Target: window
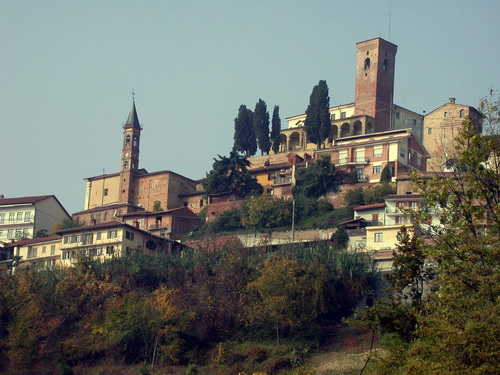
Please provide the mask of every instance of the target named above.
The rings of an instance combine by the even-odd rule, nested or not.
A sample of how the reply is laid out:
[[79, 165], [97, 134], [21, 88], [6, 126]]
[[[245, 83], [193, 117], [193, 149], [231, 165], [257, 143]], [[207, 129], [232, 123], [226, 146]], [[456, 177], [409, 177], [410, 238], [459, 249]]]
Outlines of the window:
[[104, 196], [107, 196], [109, 192], [107, 188], [105, 188], [104, 191]]
[[417, 164], [418, 166], [422, 166], [422, 157], [417, 155]]
[[15, 237], [18, 238], [20, 238], [22, 234], [22, 233], [21, 229], [16, 229], [15, 233]]
[[346, 117], [346, 112], [341, 112], [341, 119], [345, 119]]
[[400, 202], [396, 202], [396, 207], [399, 208], [404, 208], [405, 206], [405, 202], [401, 201]]
[[130, 135], [127, 135], [125, 141], [125, 146], [130, 146]]
[[24, 222], [29, 222], [30, 220], [31, 212], [25, 212], [24, 217]]
[[46, 246], [42, 246], [41, 253], [44, 254], [46, 253]]
[[29, 228], [24, 228], [23, 231], [23, 236], [25, 237], [29, 237], [30, 233], [28, 232], [30, 232]]
[[28, 259], [33, 258], [35, 258], [37, 255], [37, 248], [35, 247], [28, 247], [28, 251], [27, 256]]
[[3, 214], [0, 214], [0, 224], [3, 224], [5, 220], [5, 213], [1, 213]]
[[383, 241], [383, 233], [381, 232], [377, 233], [374, 233], [374, 242], [378, 242], [379, 243]]
[[108, 239], [112, 238], [116, 238], [117, 236], [117, 231], [115, 230], [111, 230], [113, 231], [108, 231], [107, 236]]
[[18, 221], [22, 221], [23, 219], [23, 212], [18, 212], [17, 214], [17, 218], [16, 220]]
[[413, 210], [418, 209], [418, 202], [414, 201], [412, 202], [410, 202], [410, 208], [415, 209]]
[[415, 119], [413, 119], [413, 127], [416, 127], [417, 125], [417, 120]]
[[379, 223], [378, 222], [378, 216], [380, 215], [376, 214], [372, 214], [372, 222], [375, 224]]
[[126, 239], [131, 240], [135, 239], [134, 238], [134, 233], [127, 231], [126, 232]]
[[50, 255], [55, 255], [55, 245], [51, 245], [50, 251]]
[[398, 112], [396, 112], [396, 119], [399, 119], [400, 117], [400, 113]]
[[404, 149], [400, 149], [400, 150], [399, 154], [401, 158], [405, 159], [406, 154], [406, 150]]
[[368, 70], [370, 67], [370, 58], [366, 58], [364, 62], [364, 70]]
[[365, 161], [365, 153], [364, 149], [360, 150], [356, 150], [356, 162], [359, 163], [364, 163]]
[[93, 240], [93, 236], [90, 232], [90, 234], [85, 234], [83, 237], [83, 244], [86, 245], [91, 244], [93, 243], [92, 238]]
[[347, 151], [341, 151], [339, 154], [339, 163], [340, 165], [348, 163], [347, 162]]
[[128, 161], [124, 161], [123, 167], [124, 169], [128, 169]]
[[204, 206], [204, 202], [202, 198], [201, 200], [200, 198], [199, 207], [203, 207]]
[[102, 248], [97, 248], [93, 250], [93, 255], [98, 256], [102, 255]]
[[374, 147], [374, 151], [373, 156], [376, 157], [380, 157], [382, 156], [383, 148], [380, 146], [376, 146], [378, 147]]
[[77, 235], [76, 238], [76, 243], [81, 243], [82, 241], [82, 235], [80, 234], [81, 235]]
[[364, 172], [364, 168], [356, 168], [356, 170], [357, 176], [359, 181], [364, 180], [365, 177]]
[[386, 58], [383, 63], [382, 69], [383, 71], [387, 71], [388, 69], [388, 61]]
[[134, 136], [133, 145], [134, 147], [138, 146], [138, 140], [137, 136]]
[[428, 128], [427, 131], [428, 129], [428, 135], [431, 135], [432, 133], [432, 128]]
[[334, 113], [335, 114], [331, 114], [330, 118], [331, 120], [335, 120], [336, 118], [336, 114]]
[[66, 251], [62, 252], [62, 258], [63, 260], [70, 259], [71, 257], [71, 252], [69, 251]]
[[444, 112], [444, 117], [447, 117], [448, 115], [448, 113], [446, 112]]
[[137, 221], [139, 225], [139, 227], [144, 227], [145, 223], [145, 221], [142, 217], [141, 219], [138, 219]]
[[462, 110], [460, 110], [460, 118], [464, 118], [465, 116], [465, 112], [462, 108]]
[[107, 246], [106, 249], [106, 254], [110, 255], [114, 253], [114, 247], [112, 246]]
[[9, 213], [9, 221], [14, 221], [15, 219], [15, 213]]
[[13, 229], [9, 229], [8, 231], [8, 235], [7, 235], [9, 239], [13, 238], [14, 236], [14, 231]]
[[101, 232], [97, 232], [96, 235], [96, 240], [101, 240]]
[[403, 224], [404, 222], [404, 221], [403, 217], [399, 216], [396, 216], [395, 219], [395, 224]]
[[373, 174], [380, 174], [381, 172], [381, 166], [373, 166]]
[[104, 215], [104, 220], [105, 222], [108, 221], [108, 217], [109, 215], [107, 211]]

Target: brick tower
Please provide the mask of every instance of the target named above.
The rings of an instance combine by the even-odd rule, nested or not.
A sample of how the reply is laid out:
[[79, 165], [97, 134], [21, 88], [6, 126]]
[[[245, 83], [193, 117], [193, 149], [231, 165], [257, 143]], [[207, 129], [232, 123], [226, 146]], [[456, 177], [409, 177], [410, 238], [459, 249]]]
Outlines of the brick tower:
[[142, 129], [140, 125], [134, 101], [129, 115], [127, 121], [123, 127], [123, 142], [120, 178], [119, 203], [132, 203], [132, 198], [134, 194], [134, 179], [139, 167], [139, 154], [140, 134]]
[[374, 132], [380, 132], [392, 129], [391, 122], [391, 114], [393, 101], [395, 68], [395, 57], [397, 50], [397, 46], [380, 38], [376, 38], [362, 42], [356, 43], [357, 53], [356, 78], [355, 101], [355, 115], [366, 115], [376, 118], [375, 123]]

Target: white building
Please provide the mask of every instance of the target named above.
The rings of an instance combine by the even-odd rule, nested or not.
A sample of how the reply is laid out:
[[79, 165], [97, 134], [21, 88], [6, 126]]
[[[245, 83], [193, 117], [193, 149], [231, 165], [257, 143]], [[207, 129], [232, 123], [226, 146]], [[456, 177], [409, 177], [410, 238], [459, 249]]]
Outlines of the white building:
[[0, 242], [6, 243], [12, 240], [22, 238], [31, 238], [41, 230], [51, 231], [55, 225], [66, 219], [70, 220], [72, 218], [54, 195], [46, 195], [42, 196], [37, 196], [13, 198], [0, 198]]

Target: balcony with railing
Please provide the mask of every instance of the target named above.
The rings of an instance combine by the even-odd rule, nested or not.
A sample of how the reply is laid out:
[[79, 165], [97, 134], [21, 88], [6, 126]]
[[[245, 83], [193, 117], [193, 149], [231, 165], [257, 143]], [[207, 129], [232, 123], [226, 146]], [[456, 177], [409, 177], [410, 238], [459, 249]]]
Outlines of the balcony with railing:
[[339, 157], [337, 163], [338, 161], [338, 165], [365, 165], [370, 163], [370, 162], [369, 158], [365, 157]]
[[277, 177], [274, 178], [273, 182], [273, 186], [280, 185], [284, 185], [289, 184], [292, 182], [292, 178], [291, 174], [289, 175], [281, 175]]

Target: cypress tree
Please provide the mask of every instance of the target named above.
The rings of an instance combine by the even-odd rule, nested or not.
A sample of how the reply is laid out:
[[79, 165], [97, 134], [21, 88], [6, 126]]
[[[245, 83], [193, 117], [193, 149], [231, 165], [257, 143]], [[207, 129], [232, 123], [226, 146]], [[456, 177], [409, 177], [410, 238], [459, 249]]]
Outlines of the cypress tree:
[[318, 149], [320, 149], [323, 142], [328, 136], [331, 129], [331, 125], [329, 113], [330, 100], [328, 87], [325, 80], [320, 80], [318, 84], [314, 87], [310, 97], [310, 102], [306, 112], [306, 119], [304, 125], [308, 140], [309, 141], [316, 144]]
[[237, 118], [235, 118], [235, 123], [234, 142], [233, 149], [244, 154], [248, 157], [256, 154], [257, 148], [257, 143], [255, 134], [253, 126], [253, 112], [244, 105], [240, 105], [240, 106]]
[[274, 108], [272, 117], [271, 136], [272, 150], [274, 153], [278, 153], [280, 148], [280, 138], [281, 122], [279, 114], [279, 106], [276, 105]]
[[258, 144], [261, 151], [261, 155], [268, 154], [270, 149], [269, 124], [269, 114], [267, 110], [267, 106], [265, 102], [260, 98], [256, 104], [253, 119], [253, 127]]

